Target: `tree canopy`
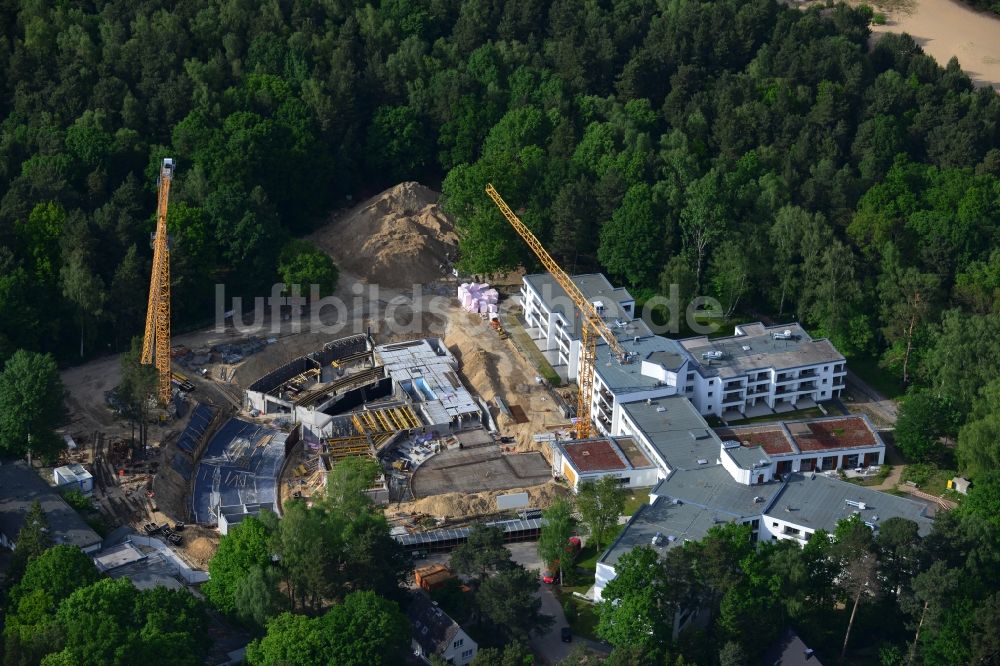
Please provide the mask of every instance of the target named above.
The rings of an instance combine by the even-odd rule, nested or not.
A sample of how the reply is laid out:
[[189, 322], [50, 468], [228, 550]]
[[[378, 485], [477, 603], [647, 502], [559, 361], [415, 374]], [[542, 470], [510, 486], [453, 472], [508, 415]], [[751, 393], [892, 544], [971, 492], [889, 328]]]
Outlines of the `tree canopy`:
[[64, 414], [63, 400], [64, 390], [54, 359], [51, 355], [18, 350], [6, 362], [0, 375], [0, 455], [18, 457], [30, 451], [36, 455], [54, 460], [65, 445], [54, 432], [54, 427], [60, 423]]

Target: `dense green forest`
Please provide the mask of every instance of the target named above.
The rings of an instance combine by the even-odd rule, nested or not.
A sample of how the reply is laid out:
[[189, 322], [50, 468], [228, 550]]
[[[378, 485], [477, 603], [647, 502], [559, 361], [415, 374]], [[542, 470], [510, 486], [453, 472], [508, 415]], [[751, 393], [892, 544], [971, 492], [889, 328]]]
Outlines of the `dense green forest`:
[[[575, 273], [600, 269], [644, 299], [678, 284], [682, 297], [714, 295], [728, 318], [800, 319], [814, 334], [829, 336], [856, 367], [876, 367], [895, 389], [907, 388], [895, 437], [910, 459], [956, 463], [980, 488], [920, 544], [863, 544], [862, 561], [904, 562], [909, 576], [881, 589], [870, 609], [894, 624], [884, 662], [902, 664], [917, 622], [924, 620], [917, 658], [927, 663], [996, 663], [998, 648], [976, 622], [997, 620], [998, 496], [991, 472], [1000, 465], [1000, 99], [992, 89], [975, 90], [955, 60], [941, 68], [906, 35], [870, 40], [871, 11], [839, 5], [800, 11], [766, 0], [387, 0], [381, 2], [212, 0], [42, 1], [0, 4], [0, 364], [0, 403], [16, 406], [35, 395], [34, 421], [46, 421], [45, 387], [58, 384], [52, 360], [14, 351], [52, 352], [61, 364], [128, 347], [144, 320], [158, 160], [170, 154], [179, 163], [170, 212], [175, 326], [195, 326], [212, 318], [215, 283], [226, 283], [229, 293], [260, 294], [279, 276], [296, 275], [301, 237], [350, 200], [408, 178], [439, 184], [462, 237], [460, 267], [471, 273], [487, 273], [535, 262], [482, 191], [490, 180], [563, 264]], [[741, 643], [747, 616], [810, 624], [809, 607], [834, 603], [815, 590], [765, 608], [725, 606], [716, 581], [730, 581], [749, 596], [787, 556], [783, 551], [728, 565], [728, 577], [698, 579], [729, 623], [712, 636]], [[27, 618], [43, 603], [46, 626], [66, 638], [92, 631], [72, 617], [73, 609], [110, 594], [141, 610], [151, 602], [101, 581], [62, 596], [21, 588]], [[353, 621], [346, 611], [321, 619], [310, 598], [273, 599], [278, 572], [264, 567], [251, 590], [266, 614], [277, 608], [304, 611], [315, 624], [283, 619], [274, 635], [324, 631]], [[143, 622], [171, 624], [137, 610], [121, 634], [156, 649]], [[351, 608], [397, 622], [397, 609], [361, 595]], [[256, 643], [262, 661], [281, 651], [281, 639]], [[45, 380], [26, 393], [22, 379], [42, 367]], [[85, 663], [70, 651], [46, 663]], [[190, 644], [191, 660], [199, 659], [205, 646]], [[205, 622], [196, 608], [190, 626]], [[339, 596], [357, 592], [348, 581]]]
[[996, 2], [996, 0], [962, 0], [964, 3], [969, 5], [978, 10], [985, 11], [990, 11], [996, 14], [1000, 14], [1000, 2]]

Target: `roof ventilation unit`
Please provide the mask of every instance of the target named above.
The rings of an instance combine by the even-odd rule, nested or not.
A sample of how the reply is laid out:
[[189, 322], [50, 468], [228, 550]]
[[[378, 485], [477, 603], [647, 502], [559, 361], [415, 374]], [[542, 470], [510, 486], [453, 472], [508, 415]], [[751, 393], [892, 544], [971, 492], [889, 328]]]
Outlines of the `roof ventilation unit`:
[[845, 499], [845, 503], [856, 508], [864, 511], [867, 507], [866, 503], [862, 501], [847, 499]]

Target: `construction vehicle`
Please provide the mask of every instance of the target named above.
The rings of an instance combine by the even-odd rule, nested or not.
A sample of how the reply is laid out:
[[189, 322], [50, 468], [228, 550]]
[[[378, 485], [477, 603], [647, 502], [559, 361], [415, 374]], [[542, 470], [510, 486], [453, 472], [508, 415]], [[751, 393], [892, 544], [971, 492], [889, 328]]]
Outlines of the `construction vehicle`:
[[598, 339], [602, 339], [608, 344], [615, 359], [622, 364], [631, 362], [631, 356], [621, 345], [595, 307], [584, 295], [568, 275], [551, 256], [532, 232], [515, 214], [492, 185], [488, 184], [485, 190], [515, 230], [573, 302], [582, 317], [581, 328], [581, 356], [578, 373], [579, 390], [577, 412], [576, 435], [578, 439], [588, 438], [591, 433], [591, 403], [593, 399], [593, 378]]
[[492, 317], [490, 320], [490, 326], [493, 330], [497, 332], [500, 339], [505, 340], [509, 337], [502, 325], [498, 317]]
[[188, 377], [178, 372], [171, 372], [172, 384], [176, 386], [181, 390], [187, 392], [195, 390], [195, 385], [190, 381]]
[[167, 218], [169, 194], [174, 170], [173, 158], [163, 158], [158, 177], [158, 196], [156, 229], [151, 238], [153, 249], [153, 258], [141, 362], [146, 365], [155, 364], [158, 374], [157, 397], [161, 404], [169, 404], [172, 392], [171, 387], [170, 319], [171, 315], [170, 293], [169, 238], [167, 231]]

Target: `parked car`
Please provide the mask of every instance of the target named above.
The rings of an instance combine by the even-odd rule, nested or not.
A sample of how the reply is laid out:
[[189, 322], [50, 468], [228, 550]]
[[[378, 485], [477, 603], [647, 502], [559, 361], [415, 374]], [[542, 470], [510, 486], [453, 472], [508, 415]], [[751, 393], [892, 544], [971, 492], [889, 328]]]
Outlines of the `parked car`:
[[562, 642], [568, 643], [572, 641], [572, 634], [570, 629], [567, 625], [567, 627], [561, 627], [561, 638]]
[[555, 574], [551, 572], [547, 571], [542, 574], [542, 581], [546, 584], [554, 584], [555, 580]]

